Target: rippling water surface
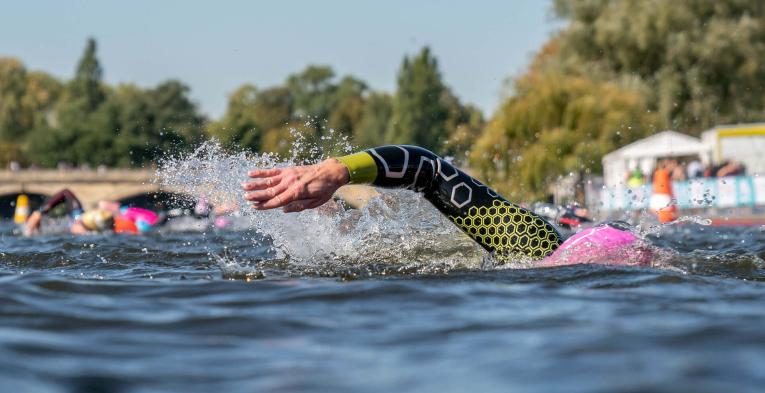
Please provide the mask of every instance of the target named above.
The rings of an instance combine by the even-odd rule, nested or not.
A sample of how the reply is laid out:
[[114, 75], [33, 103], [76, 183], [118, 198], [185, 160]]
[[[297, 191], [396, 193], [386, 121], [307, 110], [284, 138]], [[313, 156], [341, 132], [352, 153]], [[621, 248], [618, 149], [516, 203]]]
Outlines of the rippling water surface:
[[270, 155], [227, 154], [215, 143], [203, 144], [193, 155], [165, 161], [159, 173], [160, 182], [221, 205], [239, 203], [234, 229], [219, 232], [197, 222], [173, 221], [159, 232], [141, 236], [73, 236], [54, 233], [30, 239], [17, 236], [11, 223], [0, 223], [0, 392], [250, 392], [254, 391], [379, 392], [761, 392], [765, 381], [765, 227], [719, 228], [698, 225], [698, 218], [659, 229], [642, 229], [648, 241], [661, 250], [649, 268], [587, 265], [537, 269], [527, 260], [500, 266], [421, 198], [405, 191], [385, 192], [361, 210], [349, 210], [336, 203], [303, 213], [254, 212], [241, 203], [240, 183], [249, 168], [292, 164], [298, 155], [283, 162]]
[[761, 228], [717, 228], [689, 225], [666, 228], [649, 241], [677, 251], [659, 266], [648, 268], [587, 265], [545, 269], [489, 267], [455, 232], [441, 244], [458, 244], [447, 253], [422, 245], [382, 261], [362, 256], [354, 260], [333, 255], [297, 261], [275, 251], [269, 239], [253, 231], [165, 232], [144, 237], [55, 235], [28, 239], [12, 235], [12, 225], [4, 223], [0, 246], [0, 386], [7, 392], [112, 392], [391, 391], [558, 392], [662, 391], [675, 392], [761, 391], [765, 380], [765, 276], [765, 231]]

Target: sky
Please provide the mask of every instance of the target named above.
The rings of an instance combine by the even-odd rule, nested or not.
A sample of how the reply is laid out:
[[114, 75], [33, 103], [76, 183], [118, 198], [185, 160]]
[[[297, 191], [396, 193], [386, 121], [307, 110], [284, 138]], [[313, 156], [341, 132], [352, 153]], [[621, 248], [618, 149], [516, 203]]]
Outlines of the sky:
[[372, 89], [394, 92], [397, 72], [403, 56], [415, 54], [424, 44], [430, 46], [437, 59], [445, 82], [463, 102], [475, 104], [490, 116], [499, 105], [507, 78], [521, 74], [535, 52], [561, 24], [551, 16], [549, 0], [473, 0], [469, 1], [401, 0], [370, 1], [366, 0], [196, 1], [30, 0], [26, 1], [0, 0], [0, 56], [18, 57], [28, 69], [48, 72], [61, 78], [71, 78], [88, 36], [98, 41], [98, 57], [104, 70], [104, 79], [110, 83], [134, 83], [146, 88], [173, 77], [191, 86], [191, 97], [206, 115], [216, 119], [225, 112], [228, 94], [245, 82], [263, 88], [281, 84], [289, 74], [301, 71], [307, 64], [324, 64], [332, 66], [338, 76], [350, 74], [366, 81]]

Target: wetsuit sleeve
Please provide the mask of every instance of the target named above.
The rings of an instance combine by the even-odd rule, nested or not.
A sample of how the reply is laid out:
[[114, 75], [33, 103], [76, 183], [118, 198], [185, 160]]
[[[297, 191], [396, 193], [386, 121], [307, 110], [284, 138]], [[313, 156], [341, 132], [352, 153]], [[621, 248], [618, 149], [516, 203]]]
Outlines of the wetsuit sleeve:
[[542, 258], [552, 253], [562, 242], [562, 237], [552, 225], [539, 216], [528, 210], [509, 202], [493, 190], [428, 150], [416, 146], [393, 145], [374, 148], [337, 159], [349, 169], [350, 183], [367, 184], [388, 188], [406, 188], [420, 193], [455, 224], [486, 249], [501, 256], [525, 255], [534, 258]]
[[40, 209], [41, 214], [48, 214], [52, 209], [61, 204], [64, 203], [66, 204], [66, 208], [68, 213], [72, 213], [73, 211], [78, 210], [82, 211], [82, 205], [75, 195], [71, 191], [67, 189], [63, 189], [52, 196], [48, 199], [44, 205]]

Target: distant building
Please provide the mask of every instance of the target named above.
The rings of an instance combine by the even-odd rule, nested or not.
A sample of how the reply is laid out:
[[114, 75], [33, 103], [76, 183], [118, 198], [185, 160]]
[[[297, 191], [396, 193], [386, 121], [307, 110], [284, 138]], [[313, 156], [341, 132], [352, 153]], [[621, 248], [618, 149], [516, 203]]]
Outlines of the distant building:
[[745, 167], [748, 175], [765, 174], [765, 122], [757, 124], [729, 125], [715, 127], [702, 133], [701, 139], [704, 149], [700, 154], [706, 157], [701, 157], [713, 163], [720, 163], [730, 159], [742, 163]]

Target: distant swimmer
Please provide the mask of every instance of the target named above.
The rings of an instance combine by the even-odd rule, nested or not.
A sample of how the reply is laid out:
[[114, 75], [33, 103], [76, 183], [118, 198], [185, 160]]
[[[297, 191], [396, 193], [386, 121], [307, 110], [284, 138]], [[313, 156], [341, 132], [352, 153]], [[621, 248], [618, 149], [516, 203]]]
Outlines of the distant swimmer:
[[[249, 173], [250, 180], [242, 184], [246, 199], [258, 210], [281, 208], [286, 212], [296, 212], [317, 207], [328, 201], [339, 187], [348, 184], [367, 184], [387, 188], [404, 188], [418, 192], [471, 238], [501, 259], [522, 256], [537, 260], [546, 258], [543, 264], [552, 265], [592, 262], [605, 259], [613, 253], [639, 244], [639, 239], [621, 224], [605, 224], [584, 230], [565, 241], [556, 228], [540, 216], [533, 212], [508, 201], [495, 191], [430, 151], [417, 146], [389, 145], [370, 149], [346, 156], [328, 159], [316, 165], [254, 170]], [[625, 263], [646, 264], [650, 262], [650, 252], [646, 249], [637, 249]]]
[[73, 234], [83, 234], [103, 232], [126, 233], [136, 234], [146, 232], [159, 223], [159, 216], [150, 210], [132, 207], [120, 207], [119, 202], [101, 201], [97, 209], [84, 210], [81, 202], [70, 190], [64, 189], [51, 196], [41, 208], [30, 215], [26, 222], [23, 235], [31, 236], [39, 233], [43, 217], [48, 215], [54, 209], [59, 206], [63, 206], [64, 210], [70, 221], [69, 232]]

